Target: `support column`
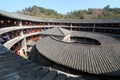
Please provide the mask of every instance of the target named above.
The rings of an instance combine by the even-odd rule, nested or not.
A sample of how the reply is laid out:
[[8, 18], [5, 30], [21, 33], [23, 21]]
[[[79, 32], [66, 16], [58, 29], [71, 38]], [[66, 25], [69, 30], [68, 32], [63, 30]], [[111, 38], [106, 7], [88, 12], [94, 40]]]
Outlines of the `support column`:
[[27, 50], [27, 46], [26, 37], [25, 39], [24, 37], [22, 46], [25, 50], [26, 52]]
[[22, 26], [22, 21], [19, 21], [19, 26]]
[[21, 45], [22, 43], [22, 48], [21, 49], [24, 56], [26, 56], [26, 59], [28, 57], [27, 52], [27, 45], [26, 38], [23, 39]]
[[72, 22], [70, 26], [71, 27], [70, 31], [72, 32]]
[[21, 30], [20, 35], [23, 36], [24, 34], [24, 30]]
[[95, 24], [93, 24], [93, 32], [95, 32]]
[[[25, 35], [24, 37], [25, 33], [24, 35], [24, 30], [21, 30], [21, 34], [20, 32], [21, 38], [23, 35], [24, 38], [21, 44], [22, 45], [22, 49], [27, 57], [27, 43]], [[19, 27], [20, 27], [24, 26], [22, 25], [22, 21], [20, 19], [19, 23]]]
[[72, 28], [72, 22], [70, 26], [71, 27], [70, 31], [69, 42], [71, 42], [71, 38]]
[[50, 30], [50, 23], [48, 23], [48, 26]]
[[[19, 23], [19, 27], [20, 27], [24, 26], [22, 25], [22, 21], [20, 19]], [[21, 30], [21, 31], [20, 35], [23, 36], [24, 34], [24, 30]]]

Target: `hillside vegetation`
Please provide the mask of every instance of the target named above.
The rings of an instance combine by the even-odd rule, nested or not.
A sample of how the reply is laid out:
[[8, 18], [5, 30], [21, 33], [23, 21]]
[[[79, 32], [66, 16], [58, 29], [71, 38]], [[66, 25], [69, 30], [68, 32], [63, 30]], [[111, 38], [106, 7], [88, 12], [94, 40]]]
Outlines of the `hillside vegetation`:
[[45, 18], [50, 18], [65, 19], [107, 19], [116, 18], [120, 18], [120, 8], [110, 8], [110, 6], [108, 5], [106, 6], [102, 9], [90, 8], [87, 10], [81, 10], [69, 12], [68, 13], [64, 15], [64, 14], [57, 13], [57, 11], [51, 9], [47, 9], [42, 7], [35, 6], [23, 9], [22, 11], [18, 11], [18, 13], [22, 13], [22, 14], [34, 16]]
[[21, 13], [27, 15], [40, 17], [45, 18], [58, 18], [56, 19], [60, 18], [60, 19], [64, 18], [64, 15], [59, 13], [57, 13], [57, 11], [50, 9], [43, 8], [43, 7], [34, 6], [32, 7], [26, 8], [21, 11], [18, 11], [18, 13]]

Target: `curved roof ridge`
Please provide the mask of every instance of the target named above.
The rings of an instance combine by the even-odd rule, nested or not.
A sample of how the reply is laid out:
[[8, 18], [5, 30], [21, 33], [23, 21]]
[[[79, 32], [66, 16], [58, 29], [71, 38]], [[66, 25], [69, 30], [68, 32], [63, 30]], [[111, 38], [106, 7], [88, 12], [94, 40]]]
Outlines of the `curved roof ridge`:
[[51, 35], [62, 36], [66, 36], [69, 32], [69, 30], [63, 29], [59, 27], [55, 27], [51, 29], [49, 29], [40, 33], [41, 34]]
[[71, 32], [68, 30], [64, 29], [60, 27], [57, 27], [65, 37], [67, 35]]
[[[65, 44], [72, 45], [77, 45], [79, 44], [74, 44], [70, 42], [66, 42], [57, 38], [53, 36], [49, 36], [45, 38], [51, 40], [67, 45]], [[107, 46], [95, 45], [87, 45], [81, 44], [78, 46], [84, 47], [82, 46], [89, 47], [105, 47]], [[119, 44], [118, 46], [120, 46]]]
[[120, 41], [115, 39], [114, 38], [103, 34], [90, 32], [86, 32], [78, 31], [80, 32], [76, 31], [72, 31], [72, 35], [71, 36], [83, 37], [87, 37], [90, 38], [95, 39], [101, 43], [101, 45], [106, 46], [110, 45], [109, 46], [115, 45], [119, 45], [120, 43]]
[[[95, 46], [81, 46], [77, 45], [67, 44], [64, 43], [49, 37], [45, 38], [44, 38], [38, 41], [37, 42], [36, 47], [39, 52], [44, 56], [50, 60], [51, 60], [59, 64], [76, 70], [85, 72], [93, 74], [103, 75], [110, 76], [120, 76], [120, 72], [119, 67], [120, 63], [119, 62], [120, 58], [118, 57], [120, 57], [119, 53], [120, 49], [120, 46], [110, 46], [106, 47], [102, 46], [97, 47]], [[47, 45], [46, 43], [47, 41]], [[116, 65], [115, 63], [116, 61]], [[116, 71], [117, 69], [117, 73]], [[113, 56], [110, 56], [111, 55]]]
[[62, 31], [60, 27], [57, 27], [60, 32], [65, 36], [64, 32]]
[[1, 15], [12, 18], [20, 20], [26, 20], [40, 22], [38, 21], [46, 22], [44, 21], [49, 22], [59, 22], [72, 23], [119, 23], [120, 22], [120, 18], [113, 19], [115, 18], [111, 19], [100, 19], [92, 20], [78, 19], [62, 19], [48, 18], [44, 18], [32, 16], [21, 14], [13, 12], [9, 12], [1, 10], [0, 11], [0, 15]]
[[[71, 36], [74, 37], [72, 36], [81, 37], [85, 37], [89, 38], [94, 39], [100, 42], [102, 46], [112, 46], [116, 45], [116, 46], [120, 44], [120, 41], [113, 38], [109, 36], [105, 35], [98, 33], [100, 34], [96, 33], [95, 34], [91, 32], [82, 32], [78, 31], [80, 32], [76, 31], [72, 31]], [[71, 32], [70, 31], [59, 27], [54, 27], [54, 28], [41, 32], [40, 34], [50, 35], [59, 36], [64, 36], [69, 35], [67, 34]]]

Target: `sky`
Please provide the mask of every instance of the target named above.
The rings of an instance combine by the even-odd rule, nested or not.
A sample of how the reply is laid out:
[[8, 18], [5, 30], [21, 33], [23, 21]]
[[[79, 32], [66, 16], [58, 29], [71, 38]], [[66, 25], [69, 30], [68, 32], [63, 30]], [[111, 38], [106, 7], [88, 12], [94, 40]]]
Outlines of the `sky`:
[[111, 8], [116, 8], [114, 7], [120, 8], [120, 0], [1, 0], [0, 3], [0, 10], [9, 11], [9, 12], [13, 12], [24, 9], [30, 7], [34, 6], [32, 5], [38, 5], [36, 6], [43, 7], [48, 9], [52, 9], [58, 12], [58, 13], [67, 14], [65, 13], [73, 11], [78, 10], [87, 10], [89, 8], [102, 8], [106, 6], [106, 5], [110, 5]]

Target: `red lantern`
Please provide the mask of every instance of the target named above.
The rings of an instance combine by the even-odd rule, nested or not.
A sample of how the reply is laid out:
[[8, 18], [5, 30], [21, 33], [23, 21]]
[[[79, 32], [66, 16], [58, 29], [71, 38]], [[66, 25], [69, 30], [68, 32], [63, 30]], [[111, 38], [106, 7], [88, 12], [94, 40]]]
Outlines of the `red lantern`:
[[19, 56], [20, 54], [20, 50], [17, 50], [16, 52]]
[[14, 25], [18, 24], [16, 23], [18, 22], [14, 21]]
[[26, 26], [28, 23], [29, 22], [25, 22]]
[[6, 21], [10, 24], [11, 21], [9, 20]]
[[5, 22], [2, 20], [0, 20], [0, 23], [3, 24]]
[[31, 25], [33, 23], [30, 22], [29, 24]]

